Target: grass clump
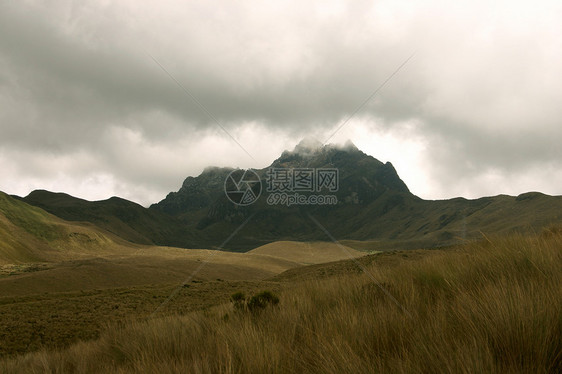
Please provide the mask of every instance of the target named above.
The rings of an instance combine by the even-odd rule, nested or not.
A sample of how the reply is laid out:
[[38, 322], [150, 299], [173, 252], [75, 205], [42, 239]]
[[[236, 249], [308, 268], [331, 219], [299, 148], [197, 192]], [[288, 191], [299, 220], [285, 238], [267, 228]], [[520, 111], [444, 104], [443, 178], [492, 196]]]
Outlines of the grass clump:
[[264, 309], [269, 306], [276, 306], [279, 302], [279, 297], [272, 292], [267, 290], [258, 293], [248, 298], [247, 299], [243, 292], [237, 292], [231, 295], [231, 301], [235, 310], [246, 310], [252, 312], [257, 312]]
[[255, 311], [263, 309], [270, 305], [273, 306], [279, 304], [279, 298], [275, 294], [270, 291], [265, 290], [251, 297], [247, 302], [247, 306], [250, 311]]
[[235, 310], [241, 310], [245, 309], [246, 305], [246, 297], [244, 293], [240, 291], [237, 292], [231, 295], [231, 301]]

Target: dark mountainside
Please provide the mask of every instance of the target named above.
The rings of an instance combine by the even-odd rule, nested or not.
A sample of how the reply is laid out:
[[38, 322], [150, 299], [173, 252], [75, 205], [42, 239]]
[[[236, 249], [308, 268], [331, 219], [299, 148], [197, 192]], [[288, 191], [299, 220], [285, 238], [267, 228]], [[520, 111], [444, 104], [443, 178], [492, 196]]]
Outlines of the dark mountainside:
[[165, 243], [171, 238], [183, 236], [187, 239], [193, 239], [193, 236], [183, 230], [177, 219], [165, 213], [155, 210], [147, 209], [136, 203], [116, 197], [100, 201], [89, 201], [81, 199], [62, 193], [55, 193], [37, 189], [21, 200], [27, 203], [43, 209], [67, 221], [83, 221], [90, 222], [131, 242], [142, 244], [148, 244]]
[[[249, 220], [223, 248], [228, 250], [245, 251], [272, 241], [281, 240], [331, 240], [314, 222], [309, 215], [319, 221], [337, 240], [367, 240], [371, 243], [363, 249], [377, 249], [431, 247], [453, 244], [466, 239], [481, 237], [483, 232], [488, 234], [518, 231], [538, 230], [546, 225], [562, 221], [562, 197], [532, 192], [513, 197], [502, 195], [471, 200], [461, 198], [433, 201], [423, 200], [412, 194], [389, 162], [383, 163], [357, 149], [353, 144], [349, 143], [342, 147], [324, 146], [303, 141], [292, 151], [286, 151], [269, 167], [256, 171], [262, 182], [262, 195], [253, 205], [237, 206], [230, 202], [224, 192], [224, 181], [233, 168], [207, 168], [199, 177], [187, 177], [179, 191], [170, 193], [165, 199], [147, 209], [137, 204], [118, 198], [92, 202], [45, 191], [35, 191], [22, 199], [66, 220], [91, 222], [126, 239], [137, 243], [176, 246], [190, 248], [218, 248], [244, 221]], [[337, 205], [273, 206], [267, 203], [267, 172], [270, 167], [283, 168], [335, 168], [339, 170], [339, 189], [334, 193], [338, 200]]]

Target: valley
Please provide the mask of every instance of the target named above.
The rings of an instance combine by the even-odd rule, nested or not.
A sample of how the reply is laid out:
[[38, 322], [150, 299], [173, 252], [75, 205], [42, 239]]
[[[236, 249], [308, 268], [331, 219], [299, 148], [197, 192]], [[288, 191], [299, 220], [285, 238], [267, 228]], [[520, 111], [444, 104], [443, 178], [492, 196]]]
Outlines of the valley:
[[[496, 372], [517, 368], [517, 359], [502, 360], [498, 352], [536, 355], [540, 359], [523, 361], [525, 371], [535, 362], [548, 372], [562, 366], [559, 345], [562, 329], [555, 311], [560, 290], [562, 197], [532, 192], [514, 196], [501, 195], [477, 199], [423, 200], [411, 194], [389, 163], [384, 164], [349, 145], [345, 150], [327, 147], [301, 155], [299, 148], [284, 153], [272, 166], [310, 167], [338, 166], [342, 178], [336, 207], [308, 206], [284, 207], [266, 205], [263, 199], [246, 208], [227, 202], [220, 182], [231, 169], [208, 168], [199, 177], [187, 177], [181, 189], [148, 208], [117, 197], [97, 202], [37, 189], [24, 198], [0, 193], [0, 372], [56, 372], [143, 371], [167, 365], [159, 357], [168, 357], [186, 372], [206, 366], [202, 372], [309, 371], [320, 365], [328, 372], [340, 372], [345, 367], [402, 371], [396, 364], [398, 355], [409, 368], [435, 370], [443, 360], [462, 370]], [[541, 319], [549, 328], [533, 332], [534, 326], [509, 298], [518, 298], [516, 303], [543, 310]], [[168, 344], [175, 341], [185, 350], [184, 338], [199, 342], [188, 360]], [[418, 350], [409, 338], [425, 335], [431, 336], [437, 347]], [[506, 338], [492, 327], [503, 323], [505, 327], [526, 326]], [[451, 345], [455, 338], [481, 342], [464, 351]], [[471, 325], [467, 321], [469, 310], [476, 310], [487, 319]], [[309, 353], [296, 356], [282, 348], [294, 344]], [[490, 315], [485, 303], [494, 303], [506, 315]], [[434, 330], [447, 337], [449, 346], [440, 346]], [[200, 331], [223, 336], [216, 344], [209, 340]], [[335, 337], [346, 345], [344, 354], [330, 342]], [[210, 363], [202, 346], [220, 358]], [[380, 356], [368, 356], [365, 346], [382, 352]], [[366, 334], [365, 325], [377, 332], [382, 339]], [[337, 361], [316, 361], [315, 357], [339, 357]], [[447, 358], [434, 356], [435, 352], [449, 349]], [[491, 334], [496, 343], [487, 342], [481, 334]], [[447, 327], [449, 322], [464, 327], [453, 331]], [[145, 362], [148, 352], [160, 352]], [[285, 356], [305, 361], [284, 361]], [[373, 323], [382, 316], [386, 324]], [[414, 326], [433, 326], [431, 331]], [[273, 354], [277, 361], [263, 358]], [[258, 360], [248, 349], [263, 357]], [[511, 279], [516, 286], [503, 284]], [[404, 348], [398, 353], [393, 344]]]
[[88, 222], [69, 222], [4, 194], [0, 194], [0, 306], [0, 356], [4, 357], [33, 351], [42, 348], [64, 347], [80, 340], [97, 338], [108, 324], [202, 310], [228, 302], [231, 294], [237, 291], [252, 292], [265, 288], [277, 291], [281, 285], [268, 280], [286, 270], [308, 265], [366, 255], [349, 247], [348, 252], [341, 251], [334, 243], [274, 243], [243, 253], [202, 249], [188, 249], [132, 243]]

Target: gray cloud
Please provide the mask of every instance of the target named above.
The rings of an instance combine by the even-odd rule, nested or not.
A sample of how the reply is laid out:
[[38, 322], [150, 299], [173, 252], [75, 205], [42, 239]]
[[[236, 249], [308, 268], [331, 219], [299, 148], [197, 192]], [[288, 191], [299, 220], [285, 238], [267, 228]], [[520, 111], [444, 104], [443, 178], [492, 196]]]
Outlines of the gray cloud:
[[[384, 130], [404, 139], [424, 139], [424, 171], [434, 182], [426, 197], [443, 197], [470, 191], [472, 196], [489, 192], [480, 185], [478, 177], [493, 171], [507, 183], [517, 176], [532, 174], [548, 165], [555, 173], [561, 166], [562, 110], [562, 45], [557, 30], [562, 15], [556, 2], [532, 6], [513, 2], [492, 5], [474, 1], [460, 6], [433, 0], [422, 5], [405, 2], [289, 2], [282, 6], [249, 1], [232, 4], [217, 2], [193, 3], [172, 2], [114, 3], [54, 1], [47, 6], [35, 2], [2, 4], [0, 14], [0, 158], [11, 170], [0, 189], [25, 190], [21, 183], [8, 182], [9, 178], [47, 183], [62, 173], [71, 185], [92, 176], [109, 175], [115, 183], [102, 193], [129, 192], [143, 202], [176, 188], [185, 176], [199, 172], [205, 162], [255, 167], [204, 112], [150, 59], [150, 53], [209, 110], [228, 131], [237, 136], [263, 167], [279, 152], [311, 133], [323, 140], [415, 50], [415, 57], [338, 133], [337, 140], [351, 133], [352, 126], [367, 126], [373, 134]], [[552, 183], [559, 177], [536, 181], [536, 188], [562, 194]], [[400, 125], [408, 121], [418, 124], [405, 133]], [[269, 138], [269, 149], [262, 147], [263, 137]], [[455, 188], [459, 180], [469, 187]]]

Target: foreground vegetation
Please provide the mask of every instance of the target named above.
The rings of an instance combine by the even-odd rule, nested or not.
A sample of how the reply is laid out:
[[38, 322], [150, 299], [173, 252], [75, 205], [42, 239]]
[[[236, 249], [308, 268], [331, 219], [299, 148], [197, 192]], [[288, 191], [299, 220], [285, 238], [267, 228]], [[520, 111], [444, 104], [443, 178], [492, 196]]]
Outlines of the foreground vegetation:
[[46, 372], [59, 373], [78, 372], [241, 373], [278, 372], [331, 373], [392, 372], [399, 373], [484, 373], [553, 373], [562, 371], [562, 235], [560, 230], [550, 229], [537, 236], [514, 235], [506, 238], [490, 238], [445, 251], [431, 251], [413, 261], [401, 261], [384, 264], [376, 262], [366, 266], [367, 273], [349, 273], [288, 283], [279, 294], [279, 303], [255, 310], [227, 305], [185, 315], [130, 322], [123, 327], [107, 329], [98, 340], [79, 343], [59, 351], [39, 351], [0, 362], [0, 372]]
[[[0, 297], [0, 359], [43, 349], [63, 349], [79, 341], [97, 339], [107, 327], [108, 322], [121, 324], [134, 320], [142, 321], [154, 315], [155, 310], [159, 307], [158, 316], [187, 314], [195, 311], [207, 309], [225, 302], [234, 291], [254, 293], [263, 288], [278, 290], [278, 283], [254, 281], [226, 281], [222, 280], [208, 281], [193, 280], [178, 289], [178, 284], [147, 285], [124, 288], [102, 289], [68, 292], [58, 292], [12, 297]], [[173, 292], [175, 296], [172, 301], [162, 306]]]

